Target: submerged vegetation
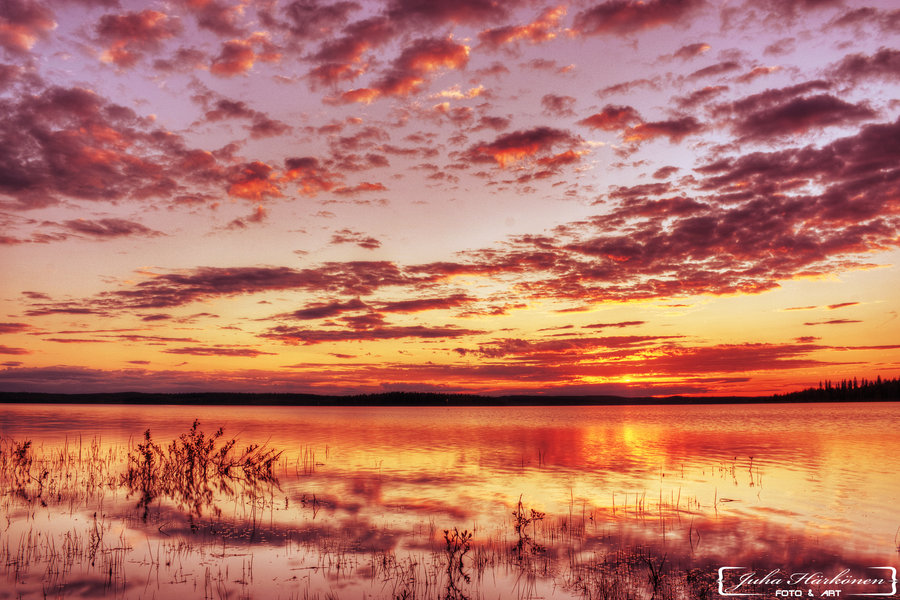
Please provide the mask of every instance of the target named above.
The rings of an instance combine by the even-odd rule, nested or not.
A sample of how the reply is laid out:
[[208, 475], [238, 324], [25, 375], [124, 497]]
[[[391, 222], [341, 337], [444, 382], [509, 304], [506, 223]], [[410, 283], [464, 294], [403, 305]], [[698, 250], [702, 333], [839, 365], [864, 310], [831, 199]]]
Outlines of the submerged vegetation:
[[519, 557], [529, 554], [537, 554], [545, 551], [544, 547], [536, 542], [534, 538], [534, 530], [529, 535], [529, 524], [533, 527], [540, 521], [544, 519], [545, 513], [538, 511], [533, 508], [527, 513], [520, 496], [516, 509], [512, 513], [514, 518], [513, 527], [517, 536], [517, 541], [514, 550]]
[[[552, 512], [537, 498], [519, 495], [495, 522], [461, 524], [465, 511], [434, 511], [428, 519], [403, 530], [379, 516], [361, 517], [367, 508], [344, 502], [315, 483], [316, 470], [328, 471], [328, 454], [317, 458], [309, 446], [289, 451], [256, 443], [242, 444], [219, 429], [208, 435], [195, 420], [190, 428], [167, 443], [156, 442], [148, 429], [139, 441], [125, 445], [104, 445], [98, 440], [69, 442], [45, 448], [39, 443], [0, 438], [0, 532], [0, 567], [6, 588], [23, 598], [158, 598], [162, 597], [323, 599], [344, 597], [395, 600], [475, 600], [483, 598], [585, 598], [593, 600], [709, 600], [716, 597], [716, 568], [690, 555], [700, 539], [698, 500], [659, 494], [658, 504], [644, 493], [613, 499], [608, 513], [577, 505], [574, 495], [567, 513]], [[613, 535], [613, 523], [636, 522], [654, 535], [633, 537]], [[714, 466], [715, 475], [737, 485], [738, 465], [735, 461]], [[747, 471], [758, 486], [759, 466], [750, 460]]]
[[143, 442], [128, 453], [128, 465], [122, 480], [130, 493], [140, 493], [138, 508], [143, 509], [142, 518], [147, 520], [151, 503], [160, 496], [174, 500], [180, 507], [186, 509], [190, 518], [202, 516], [204, 508], [211, 507], [217, 515], [222, 513], [214, 502], [216, 493], [230, 497], [238, 493], [254, 497], [265, 484], [278, 485], [274, 469], [282, 452], [255, 444], [251, 444], [238, 453], [235, 449], [238, 440], [219, 441], [223, 434], [223, 428], [208, 436], [199, 430], [199, 422], [195, 420], [190, 430], [166, 447], [161, 447], [152, 440], [150, 430], [146, 430]]
[[[115, 598], [144, 597], [133, 592], [134, 565], [141, 565], [156, 578], [171, 586], [188, 585], [202, 591], [204, 598], [250, 597], [253, 587], [268, 588], [254, 573], [254, 555], [280, 548], [289, 555], [308, 556], [310, 573], [320, 573], [324, 582], [368, 573], [370, 597], [406, 600], [421, 599], [468, 600], [483, 597], [482, 586], [499, 573], [514, 573], [509, 585], [522, 586], [517, 595], [532, 595], [541, 578], [553, 581], [569, 596], [589, 598], [681, 598], [690, 573], [662, 570], [666, 563], [641, 547], [628, 553], [618, 549], [578, 557], [561, 542], [585, 536], [584, 522], [576, 533], [569, 518], [553, 519], [519, 499], [508, 522], [476, 530], [446, 527], [442, 536], [428, 533], [420, 550], [404, 552], [371, 539], [377, 532], [359, 533], [314, 519], [329, 501], [304, 492], [296, 505], [319, 524], [282, 522], [275, 515], [279, 501], [288, 509], [291, 495], [275, 500], [281, 490], [279, 476], [299, 478], [310, 471], [280, 460], [284, 452], [255, 443], [241, 447], [236, 439], [226, 439], [221, 428], [207, 435], [196, 420], [189, 430], [167, 444], [156, 443], [148, 429], [135, 446], [103, 448], [97, 440], [38, 451], [32, 442], [0, 438], [0, 499], [7, 524], [0, 540], [0, 561], [9, 585], [21, 596], [72, 598], [94, 595]], [[316, 586], [308, 576], [304, 584], [295, 577], [276, 585], [276, 597], [295, 598], [340, 597]], [[61, 533], [41, 530], [36, 511], [45, 510], [49, 519], [67, 514], [70, 524]], [[260, 507], [269, 512], [268, 524], [257, 514], [246, 517]], [[231, 502], [235, 514], [226, 518], [221, 505]], [[115, 502], [120, 490], [125, 492], [126, 503]], [[303, 451], [304, 466], [309, 458], [309, 449]]]

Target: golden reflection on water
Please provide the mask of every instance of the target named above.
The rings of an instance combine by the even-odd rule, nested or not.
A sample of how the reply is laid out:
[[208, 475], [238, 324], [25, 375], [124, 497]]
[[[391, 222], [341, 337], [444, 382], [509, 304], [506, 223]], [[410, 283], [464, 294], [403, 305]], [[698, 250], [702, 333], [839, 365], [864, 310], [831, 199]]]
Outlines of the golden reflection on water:
[[[196, 417], [207, 432], [224, 426], [226, 436], [284, 451], [278, 466], [278, 486], [230, 495], [220, 490], [214, 502], [221, 515], [189, 520], [166, 498], [157, 498], [146, 521], [135, 508], [137, 497], [113, 485], [114, 477], [85, 496], [28, 499], [4, 489], [0, 514], [8, 524], [0, 540], [6, 548], [7, 583], [26, 596], [45, 588], [57, 548], [72, 547], [70, 560], [96, 558], [127, 561], [103, 566], [123, 571], [101, 591], [71, 585], [71, 571], [61, 590], [69, 597], [140, 597], [115, 586], [138, 578], [151, 591], [191, 585], [212, 597], [224, 590], [256, 590], [259, 597], [301, 597], [299, 591], [392, 597], [403, 577], [440, 584], [445, 530], [473, 531], [470, 550], [462, 564], [490, 573], [490, 580], [464, 584], [485, 597], [516, 597], [511, 590], [551, 597], [578, 597], [577, 588], [564, 583], [577, 573], [564, 557], [592, 560], [634, 548], [650, 548], [682, 567], [713, 571], [724, 563], [788, 566], [897, 564], [898, 488], [893, 461], [900, 421], [900, 404], [493, 408], [248, 408], [244, 407], [0, 406], [0, 435], [5, 440], [32, 440], [35, 453], [86, 452], [92, 442], [118, 457], [107, 463], [123, 470], [127, 454], [148, 427], [158, 443], [177, 438]], [[545, 549], [526, 563], [508, 554], [520, 539], [511, 514], [519, 502], [547, 516], [528, 524], [529, 537]], [[36, 568], [23, 575], [17, 549], [30, 548]]]

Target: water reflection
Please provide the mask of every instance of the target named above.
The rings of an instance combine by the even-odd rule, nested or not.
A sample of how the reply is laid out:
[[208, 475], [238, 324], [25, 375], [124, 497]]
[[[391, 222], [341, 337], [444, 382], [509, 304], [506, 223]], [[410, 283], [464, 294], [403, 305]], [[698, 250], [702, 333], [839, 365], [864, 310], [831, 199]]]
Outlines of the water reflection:
[[[1, 407], [0, 416], [2, 479], [0, 553], [8, 588], [20, 596], [97, 597], [160, 597], [184, 590], [203, 590], [204, 597], [327, 597], [443, 598], [512, 597], [711, 597], [710, 579], [720, 565], [828, 571], [897, 564], [896, 485], [891, 464], [900, 414], [897, 404], [804, 406], [425, 409], [413, 412], [403, 409], [140, 407]], [[193, 419], [211, 431], [222, 425], [226, 434], [204, 434]]]

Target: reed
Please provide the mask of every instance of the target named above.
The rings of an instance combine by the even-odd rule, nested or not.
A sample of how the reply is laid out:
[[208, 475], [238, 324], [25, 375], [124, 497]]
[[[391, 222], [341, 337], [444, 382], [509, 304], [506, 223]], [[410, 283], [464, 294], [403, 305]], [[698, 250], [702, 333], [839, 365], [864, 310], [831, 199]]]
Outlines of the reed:
[[[214, 502], [216, 492], [230, 497], [240, 493], [254, 497], [263, 484], [278, 484], [274, 469], [282, 452], [252, 444], [236, 452], [236, 439], [220, 442], [224, 431], [220, 428], [213, 434], [208, 436], [199, 429], [199, 421], [195, 420], [189, 431], [164, 448], [153, 441], [149, 428], [144, 435], [144, 441], [128, 454], [128, 467], [121, 480], [128, 491], [139, 495], [138, 508], [143, 510], [142, 517], [146, 522], [151, 504], [157, 497], [166, 497], [173, 500], [182, 508], [187, 508], [191, 516], [201, 517], [205, 508], [211, 508], [218, 515], [222, 511]], [[240, 492], [236, 491], [236, 486], [241, 486]]]
[[242, 446], [219, 430], [206, 435], [196, 420], [188, 431], [167, 444], [157, 443], [148, 431], [137, 443], [123, 448], [75, 438], [48, 452], [31, 443], [0, 439], [0, 514], [6, 518], [6, 529], [0, 521], [0, 572], [18, 596], [76, 598], [85, 595], [78, 586], [96, 586], [96, 595], [114, 598], [165, 597], [159, 589], [204, 598], [318, 598], [361, 597], [394, 600], [474, 600], [488, 596], [484, 590], [502, 580], [509, 596], [534, 597], [554, 588], [562, 597], [613, 600], [709, 600], [715, 596], [714, 572], [681, 566], [668, 553], [646, 545], [624, 545], [603, 531], [626, 520], [645, 526], [660, 523], [664, 533], [677, 529], [680, 514], [691, 514], [692, 520], [681, 525], [687, 555], [700, 537], [692, 518], [700, 503], [677, 493], [630, 493], [612, 509], [590, 505], [570, 494], [567, 510], [558, 515], [532, 508], [521, 495], [496, 521], [465, 528], [436, 512], [401, 536], [387, 526], [382, 532], [345, 507], [340, 496], [305, 491], [324, 466], [310, 447], [302, 447], [297, 461], [282, 460], [282, 452], [255, 444]]
[[[526, 511], [522, 502], [522, 497], [520, 496], [516, 508], [512, 513], [514, 519], [513, 526], [518, 539], [513, 550], [520, 557], [529, 554], [537, 554], [544, 551], [545, 547], [535, 541], [535, 530], [537, 522], [542, 521], [546, 514], [531, 508], [530, 513]], [[532, 532], [528, 531], [529, 525], [532, 525]]]

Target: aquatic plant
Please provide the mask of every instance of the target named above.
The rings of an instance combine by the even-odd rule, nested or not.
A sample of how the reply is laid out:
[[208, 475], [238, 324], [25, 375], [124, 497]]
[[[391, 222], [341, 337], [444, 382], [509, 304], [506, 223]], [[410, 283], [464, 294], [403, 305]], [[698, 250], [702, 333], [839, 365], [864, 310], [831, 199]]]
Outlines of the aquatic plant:
[[199, 421], [195, 420], [189, 431], [164, 448], [154, 442], [149, 429], [144, 432], [144, 441], [128, 454], [128, 466], [121, 480], [130, 492], [139, 494], [138, 508], [143, 509], [142, 519], [147, 521], [150, 504], [160, 496], [174, 500], [182, 508], [186, 508], [190, 516], [202, 516], [203, 510], [209, 506], [218, 515], [220, 510], [214, 503], [216, 493], [234, 497], [238, 485], [242, 493], [252, 495], [262, 484], [278, 484], [274, 468], [282, 452], [253, 443], [240, 452], [235, 451], [237, 441], [233, 439], [220, 443], [223, 433], [222, 427], [209, 437], [199, 429]]
[[0, 468], [2, 468], [2, 479], [14, 493], [27, 499], [26, 487], [35, 479], [31, 472], [33, 463], [33, 456], [31, 450], [31, 441], [18, 442], [6, 439], [0, 439]]
[[662, 583], [663, 583], [666, 573], [664, 569], [667, 557], [666, 553], [659, 557], [655, 557], [648, 551], [645, 553], [641, 553], [640, 558], [646, 565], [648, 569], [648, 580], [652, 587], [653, 597], [656, 597]]
[[[521, 556], [528, 553], [535, 554], [545, 551], [545, 547], [537, 543], [534, 538], [535, 534], [534, 527], [535, 523], [544, 519], [545, 513], [536, 510], [531, 508], [529, 514], [525, 509], [520, 495], [516, 509], [512, 513], [514, 518], [513, 525], [514, 530], [518, 538], [513, 550], [516, 555]], [[529, 524], [532, 526], [532, 532], [529, 536], [528, 529]]]
[[[196, 420], [190, 429], [164, 444], [147, 433], [123, 446], [67, 440], [66, 445], [0, 440], [0, 579], [19, 597], [77, 598], [89, 595], [113, 598], [163, 597], [246, 598], [369, 598], [373, 600], [447, 600], [550, 597], [613, 600], [712, 600], [716, 595], [716, 571], [704, 562], [704, 552], [695, 548], [709, 529], [698, 501], [673, 488], [668, 495], [638, 491], [618, 496], [618, 514], [609, 504], [570, 492], [567, 512], [549, 496], [541, 499], [548, 512], [533, 509], [528, 496], [491, 507], [490, 518], [474, 521], [468, 530], [453, 526], [468, 518], [451, 503], [423, 513], [408, 508], [379, 476], [379, 497], [370, 510], [349, 494], [343, 498], [344, 472], [317, 463], [313, 446], [295, 446], [289, 460], [280, 460], [281, 453], [255, 444], [247, 446], [228, 439], [221, 429], [206, 435]], [[712, 477], [732, 478], [733, 461], [711, 464]], [[716, 491], [706, 513], [725, 500]], [[624, 535], [633, 525], [641, 535]]]
[[455, 526], [452, 531], [443, 529], [447, 558], [447, 584], [445, 600], [467, 600], [467, 596], [463, 592], [460, 586], [463, 581], [467, 584], [471, 582], [471, 577], [465, 570], [463, 560], [464, 556], [468, 553], [473, 535], [467, 530], [460, 532]]

